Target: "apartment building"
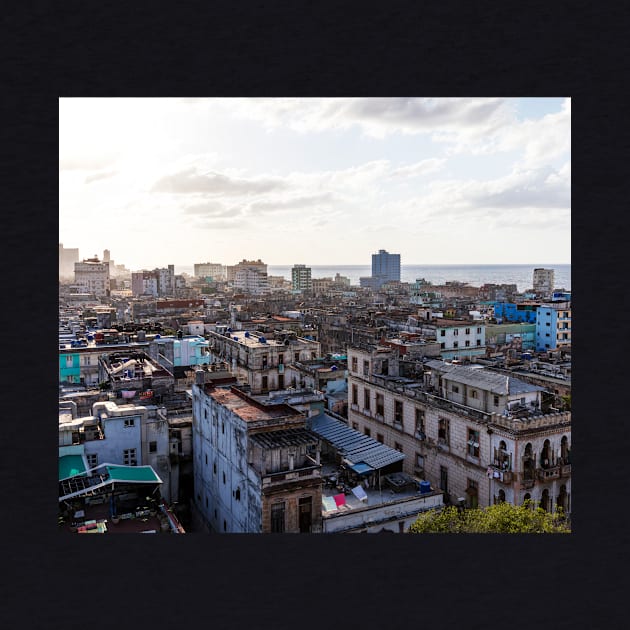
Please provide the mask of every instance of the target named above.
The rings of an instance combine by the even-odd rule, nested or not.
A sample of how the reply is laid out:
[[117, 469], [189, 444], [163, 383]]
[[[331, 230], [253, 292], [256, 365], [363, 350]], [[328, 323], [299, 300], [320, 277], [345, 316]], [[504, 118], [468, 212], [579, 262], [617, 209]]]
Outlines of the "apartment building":
[[405, 453], [404, 471], [441, 488], [453, 504], [461, 499], [469, 506], [484, 506], [503, 501], [520, 504], [529, 498], [549, 511], [557, 504], [570, 513], [571, 477], [571, 412], [558, 413], [544, 408], [541, 388], [508, 375], [495, 373], [486, 368], [462, 366], [435, 360], [425, 362], [423, 379], [400, 377], [399, 360], [389, 348], [376, 347], [369, 350], [350, 348], [348, 352], [348, 421], [350, 426]]
[[292, 269], [292, 291], [301, 293], [305, 291], [311, 291], [313, 287], [311, 276], [311, 268], [301, 264], [295, 264]]
[[449, 319], [437, 319], [429, 324], [422, 322], [423, 331], [428, 328], [434, 331], [436, 341], [440, 344], [440, 352], [443, 359], [453, 359], [470, 358], [476, 356], [484, 356], [486, 352], [485, 331], [485, 324], [478, 321], [457, 320]]
[[550, 297], [553, 291], [555, 280], [555, 273], [554, 269], [536, 268], [533, 271], [533, 289], [534, 293], [543, 297]]
[[208, 262], [202, 263], [194, 264], [194, 276], [197, 278], [212, 278], [213, 281], [222, 281], [226, 280], [227, 276], [226, 266], [218, 263], [213, 263]]
[[176, 278], [174, 271], [174, 265], [168, 265], [168, 268], [157, 268], [150, 271], [146, 270], [131, 273], [131, 287], [133, 296], [138, 297], [144, 295], [150, 295], [154, 297], [169, 296], [175, 295], [175, 290], [177, 285]]
[[74, 283], [85, 293], [92, 294], [98, 297], [105, 297], [110, 295], [110, 280], [109, 263], [99, 261], [98, 257], [96, 257], [74, 263]]
[[319, 342], [303, 338], [289, 332], [276, 333], [271, 337], [252, 331], [242, 330], [234, 331], [224, 326], [208, 333], [208, 340], [210, 344], [210, 352], [216, 361], [225, 361], [231, 364], [233, 373], [242, 381], [248, 384], [253, 394], [263, 393], [277, 389], [281, 390], [290, 386], [299, 387], [301, 378], [300, 372], [292, 367], [294, 363], [311, 360], [321, 356], [321, 347]]
[[205, 382], [202, 372], [192, 389], [195, 510], [205, 530], [217, 533], [314, 533], [322, 531], [322, 483], [320, 457], [321, 442], [318, 436], [306, 428], [306, 418], [304, 414], [285, 404], [265, 405], [233, 386], [225, 387]]
[[536, 327], [536, 351], [546, 351], [558, 349], [567, 348], [571, 346], [571, 316], [572, 314], [570, 301], [555, 302], [542, 304], [537, 308]]

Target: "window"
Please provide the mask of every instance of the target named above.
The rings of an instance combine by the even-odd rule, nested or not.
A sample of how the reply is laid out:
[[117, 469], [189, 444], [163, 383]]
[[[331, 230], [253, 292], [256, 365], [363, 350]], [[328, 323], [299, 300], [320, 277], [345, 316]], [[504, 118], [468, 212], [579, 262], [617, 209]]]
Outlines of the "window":
[[368, 411], [370, 410], [370, 390], [365, 388], [364, 393], [364, 409]]
[[351, 362], [351, 369], [353, 372], [357, 372], [358, 370], [358, 362], [357, 357], [353, 356]]
[[402, 425], [403, 420], [403, 402], [398, 400], [394, 401], [394, 423]]
[[416, 466], [421, 469], [423, 470], [424, 468], [424, 456], [419, 453], [416, 452]]
[[264, 354], [263, 356], [262, 354], [262, 367], [263, 369], [267, 367], [268, 365], [268, 355]]
[[205, 463], [207, 466], [208, 462], [208, 457], [206, 453], [205, 455]]
[[223, 484], [227, 483], [226, 482], [226, 476], [224, 471], [222, 474]]
[[352, 384], [352, 404], [358, 405], [358, 387], [356, 384]]
[[458, 329], [454, 329], [453, 332], [453, 334], [454, 336], [458, 336], [458, 331], [459, 333]]
[[395, 450], [400, 451], [398, 452], [403, 452], [403, 448], [401, 443], [395, 442], [394, 445]]
[[477, 346], [481, 346], [481, 340], [479, 339], [477, 339]]
[[284, 354], [280, 353], [278, 357], [278, 363], [279, 365], [283, 365], [284, 361]]
[[479, 458], [479, 431], [471, 429], [468, 429], [468, 434], [467, 451], [470, 456], [477, 458]]
[[299, 362], [300, 358], [300, 354], [299, 352], [295, 352], [294, 355], [294, 360], [295, 362]]
[[440, 347], [441, 349], [445, 349], [445, 342], [441, 342], [443, 343], [440, 343]]
[[478, 484], [475, 480], [468, 478], [467, 483], [466, 493], [468, 497], [467, 504], [469, 508], [474, 508], [478, 507]]
[[456, 385], [452, 384], [451, 388], [453, 393], [458, 393], [459, 391], [459, 387]]
[[497, 407], [499, 406], [499, 397], [498, 395], [494, 395], [493, 400], [494, 406]]
[[477, 334], [481, 334], [482, 330], [481, 327], [477, 327], [477, 331], [476, 329]]
[[132, 449], [127, 449], [123, 450], [123, 465], [137, 466], [136, 452], [136, 448]]
[[369, 374], [369, 361], [365, 360], [363, 362], [363, 374], [366, 376], [370, 375]]
[[97, 466], [98, 464], [98, 454], [86, 454], [87, 463], [89, 468], [93, 468]]
[[358, 422], [353, 422], [352, 424], [352, 428], [355, 430], [359, 430], [359, 426]]
[[444, 418], [440, 418], [438, 422], [438, 442], [444, 445], [450, 445], [450, 423], [448, 419]]
[[446, 467], [442, 466], [440, 466], [440, 489], [442, 490], [446, 493], [448, 493], [448, 471]]
[[384, 438], [383, 434], [377, 433], [376, 440], [381, 443], [384, 443]]
[[445, 336], [445, 333], [446, 331], [442, 329], [440, 332], [440, 336]]
[[235, 492], [235, 500], [240, 501], [240, 488], [237, 488]]
[[262, 381], [261, 384], [262, 389], [264, 390], [268, 389], [268, 378], [267, 376], [263, 376], [261, 380]]
[[369, 437], [371, 437], [371, 432], [370, 428], [366, 427], [364, 429], [364, 434]]
[[471, 390], [471, 396], [473, 399], [477, 399], [478, 398], [478, 394], [477, 390]]
[[415, 411], [415, 430], [416, 434], [420, 439], [424, 439], [425, 433], [425, 414], [424, 410], [416, 408]]
[[546, 322], [546, 326], [550, 327], [548, 326], [550, 326], [550, 322]]
[[149, 444], [149, 453], [153, 453], [157, 452], [157, 441], [150, 441]]
[[465, 330], [465, 334], [468, 335], [470, 334], [470, 328], [466, 328]]
[[134, 427], [135, 425], [135, 420], [134, 418], [124, 419], [124, 428]]
[[471, 341], [467, 340], [465, 342], [465, 347], [470, 347], [470, 342]]
[[376, 413], [382, 416], [383, 416], [384, 410], [384, 398], [383, 394], [377, 393], [376, 396]]
[[271, 505], [271, 533], [283, 533], [285, 530], [285, 502], [277, 503]]
[[454, 341], [453, 344], [453, 348], [458, 348], [458, 341]]
[[215, 474], [216, 476], [217, 470], [216, 461], [215, 463], [214, 461], [213, 466], [213, 474]]

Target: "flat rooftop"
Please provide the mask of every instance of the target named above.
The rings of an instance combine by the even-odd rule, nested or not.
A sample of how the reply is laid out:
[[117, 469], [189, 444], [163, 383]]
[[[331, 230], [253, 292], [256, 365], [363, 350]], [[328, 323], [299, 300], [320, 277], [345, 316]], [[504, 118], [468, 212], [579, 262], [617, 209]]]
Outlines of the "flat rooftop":
[[270, 420], [293, 417], [300, 415], [298, 411], [286, 404], [266, 405], [258, 402], [251, 398], [244, 395], [240, 395], [230, 390], [221, 388], [213, 389], [208, 388], [205, 392], [218, 403], [225, 407], [247, 422]]

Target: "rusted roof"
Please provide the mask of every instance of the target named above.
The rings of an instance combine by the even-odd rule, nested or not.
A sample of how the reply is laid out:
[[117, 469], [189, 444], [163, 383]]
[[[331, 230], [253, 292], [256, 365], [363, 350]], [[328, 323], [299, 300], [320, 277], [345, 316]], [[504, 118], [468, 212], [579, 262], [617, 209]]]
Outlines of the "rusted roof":
[[232, 391], [227, 389], [216, 389], [207, 393], [218, 403], [224, 406], [247, 422], [276, 419], [280, 418], [297, 416], [301, 415], [299, 411], [285, 404], [271, 405], [263, 405], [248, 397], [246, 398], [238, 395]]

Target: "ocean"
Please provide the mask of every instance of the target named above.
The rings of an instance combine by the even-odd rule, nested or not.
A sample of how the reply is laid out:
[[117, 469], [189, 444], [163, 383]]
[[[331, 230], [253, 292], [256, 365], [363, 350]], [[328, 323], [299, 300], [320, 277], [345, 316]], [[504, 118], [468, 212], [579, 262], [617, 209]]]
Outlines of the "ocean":
[[[487, 283], [498, 284], [516, 284], [520, 293], [532, 287], [534, 267], [551, 268], [555, 270], [555, 288], [571, 290], [571, 264], [547, 264], [525, 265], [521, 264], [501, 265], [403, 265], [401, 267], [401, 281], [406, 282], [414, 282], [421, 277], [435, 284], [443, 284], [448, 281], [461, 281], [477, 287]], [[352, 285], [359, 285], [359, 277], [371, 276], [371, 265], [310, 265], [313, 278], [333, 277], [338, 273], [349, 278]], [[292, 265], [268, 265], [268, 274], [274, 276], [282, 276], [290, 280]], [[193, 266], [176, 266], [176, 273], [184, 273], [193, 274]]]

